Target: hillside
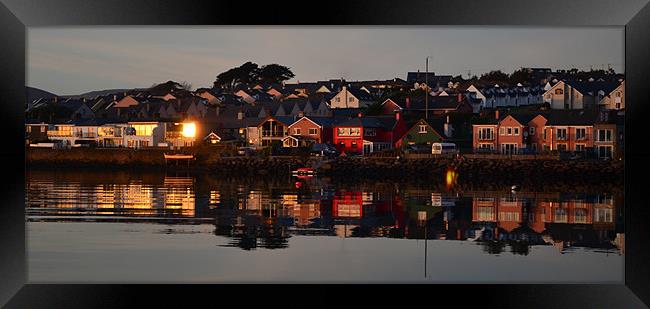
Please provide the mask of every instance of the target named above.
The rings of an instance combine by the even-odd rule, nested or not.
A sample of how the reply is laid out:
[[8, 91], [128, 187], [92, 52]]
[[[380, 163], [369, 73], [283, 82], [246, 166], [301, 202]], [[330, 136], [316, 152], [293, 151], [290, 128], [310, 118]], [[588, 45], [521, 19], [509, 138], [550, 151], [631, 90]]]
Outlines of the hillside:
[[55, 94], [51, 93], [47, 91], [32, 87], [26, 86], [26, 99], [27, 103], [30, 103], [39, 98], [52, 98], [58, 96]]

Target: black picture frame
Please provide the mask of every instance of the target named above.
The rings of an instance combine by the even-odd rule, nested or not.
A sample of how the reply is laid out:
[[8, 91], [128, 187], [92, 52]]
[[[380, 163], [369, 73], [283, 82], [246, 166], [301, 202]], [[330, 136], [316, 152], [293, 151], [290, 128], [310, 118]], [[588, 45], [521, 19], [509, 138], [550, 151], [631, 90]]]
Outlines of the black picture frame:
[[[0, 153], [4, 163], [3, 204], [0, 208], [0, 303], [10, 308], [123, 306], [130, 305], [150, 305], [156, 301], [171, 305], [170, 300], [187, 305], [191, 302], [213, 301], [217, 298], [224, 298], [224, 286], [215, 292], [213, 286], [201, 286], [200, 293], [196, 286], [50, 285], [27, 284], [24, 203], [25, 196], [24, 153], [24, 127], [26, 27], [92, 25], [226, 25], [230, 24], [283, 25], [424, 25], [587, 26], [625, 26], [625, 64], [627, 103], [626, 121], [625, 212], [626, 251], [625, 258], [625, 283], [618, 285], [534, 284], [522, 285], [445, 285], [420, 289], [405, 288], [399, 296], [380, 301], [383, 305], [402, 304], [410, 299], [434, 302], [436, 298], [451, 298], [450, 293], [461, 291], [465, 296], [454, 298], [463, 305], [474, 305], [502, 307], [554, 308], [558, 307], [643, 308], [650, 304], [649, 229], [648, 195], [644, 192], [650, 152], [646, 146], [643, 117], [648, 115], [650, 92], [650, 6], [647, 0], [612, 1], [608, 0], [538, 1], [503, 0], [485, 1], [356, 1], [352, 2], [336, 1], [319, 2], [308, 5], [304, 2], [260, 2], [170, 1], [163, 3], [145, 0], [88, 1], [84, 0], [0, 0], [0, 38], [3, 43], [0, 49], [0, 94], [3, 141]], [[286, 287], [263, 287], [254, 291], [258, 296], [244, 298], [248, 302], [266, 302], [276, 293], [286, 293]], [[324, 287], [303, 287], [300, 292], [309, 292], [316, 302], [333, 303]], [[380, 286], [368, 291], [367, 295], [391, 295], [392, 287]], [[363, 305], [368, 300], [361, 297], [355, 301]]]

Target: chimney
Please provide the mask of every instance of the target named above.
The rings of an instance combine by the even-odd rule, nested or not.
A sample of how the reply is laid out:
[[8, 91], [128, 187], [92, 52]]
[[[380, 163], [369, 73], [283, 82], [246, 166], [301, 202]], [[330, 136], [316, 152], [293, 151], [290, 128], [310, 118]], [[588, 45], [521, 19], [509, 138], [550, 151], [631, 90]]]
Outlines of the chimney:
[[406, 100], [406, 108], [409, 109], [410, 109], [411, 105], [410, 101], [410, 97], [407, 97]]
[[499, 112], [498, 108], [495, 112], [495, 119], [498, 120], [499, 118]]

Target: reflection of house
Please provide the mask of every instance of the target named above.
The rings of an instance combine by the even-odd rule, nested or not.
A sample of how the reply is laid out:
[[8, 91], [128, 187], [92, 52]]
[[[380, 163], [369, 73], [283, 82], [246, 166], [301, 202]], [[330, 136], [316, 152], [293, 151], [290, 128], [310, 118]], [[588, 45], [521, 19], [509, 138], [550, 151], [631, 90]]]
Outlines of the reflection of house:
[[498, 226], [507, 232], [512, 232], [515, 228], [519, 227], [522, 221], [522, 210], [523, 202], [521, 199], [512, 197], [507, 197], [503, 198], [500, 198], [497, 208], [498, 220]]
[[312, 219], [320, 217], [320, 201], [315, 200], [313, 201], [304, 201], [295, 204], [291, 206], [290, 212], [290, 216], [294, 218], [294, 224], [301, 226], [305, 226], [310, 224]]
[[362, 192], [358, 191], [353, 191], [351, 192], [342, 192], [334, 197], [332, 204], [332, 216], [336, 218], [361, 218], [363, 215], [363, 203]]

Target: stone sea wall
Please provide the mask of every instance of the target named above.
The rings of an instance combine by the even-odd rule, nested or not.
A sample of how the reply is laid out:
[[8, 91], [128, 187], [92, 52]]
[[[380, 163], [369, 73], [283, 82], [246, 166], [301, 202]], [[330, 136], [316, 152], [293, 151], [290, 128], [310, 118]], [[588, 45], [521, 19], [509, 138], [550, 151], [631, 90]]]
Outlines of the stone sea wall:
[[[190, 170], [237, 176], [268, 175], [290, 175], [292, 170], [303, 167], [315, 167], [319, 174], [344, 179], [367, 178], [390, 179], [438, 179], [449, 170], [454, 170], [458, 178], [490, 181], [519, 182], [552, 181], [609, 182], [623, 184], [624, 161], [539, 160], [508, 160], [436, 158], [411, 159], [344, 157], [322, 162], [318, 158], [308, 157], [223, 157], [209, 154], [197, 154], [197, 159], [190, 164]], [[184, 162], [180, 162], [178, 166], [172, 165], [166, 166], [162, 150], [102, 149], [74, 149], [70, 150], [28, 149], [26, 159], [27, 167], [72, 168], [86, 167], [129, 168], [137, 168], [161, 170], [170, 169], [188, 169]]]

